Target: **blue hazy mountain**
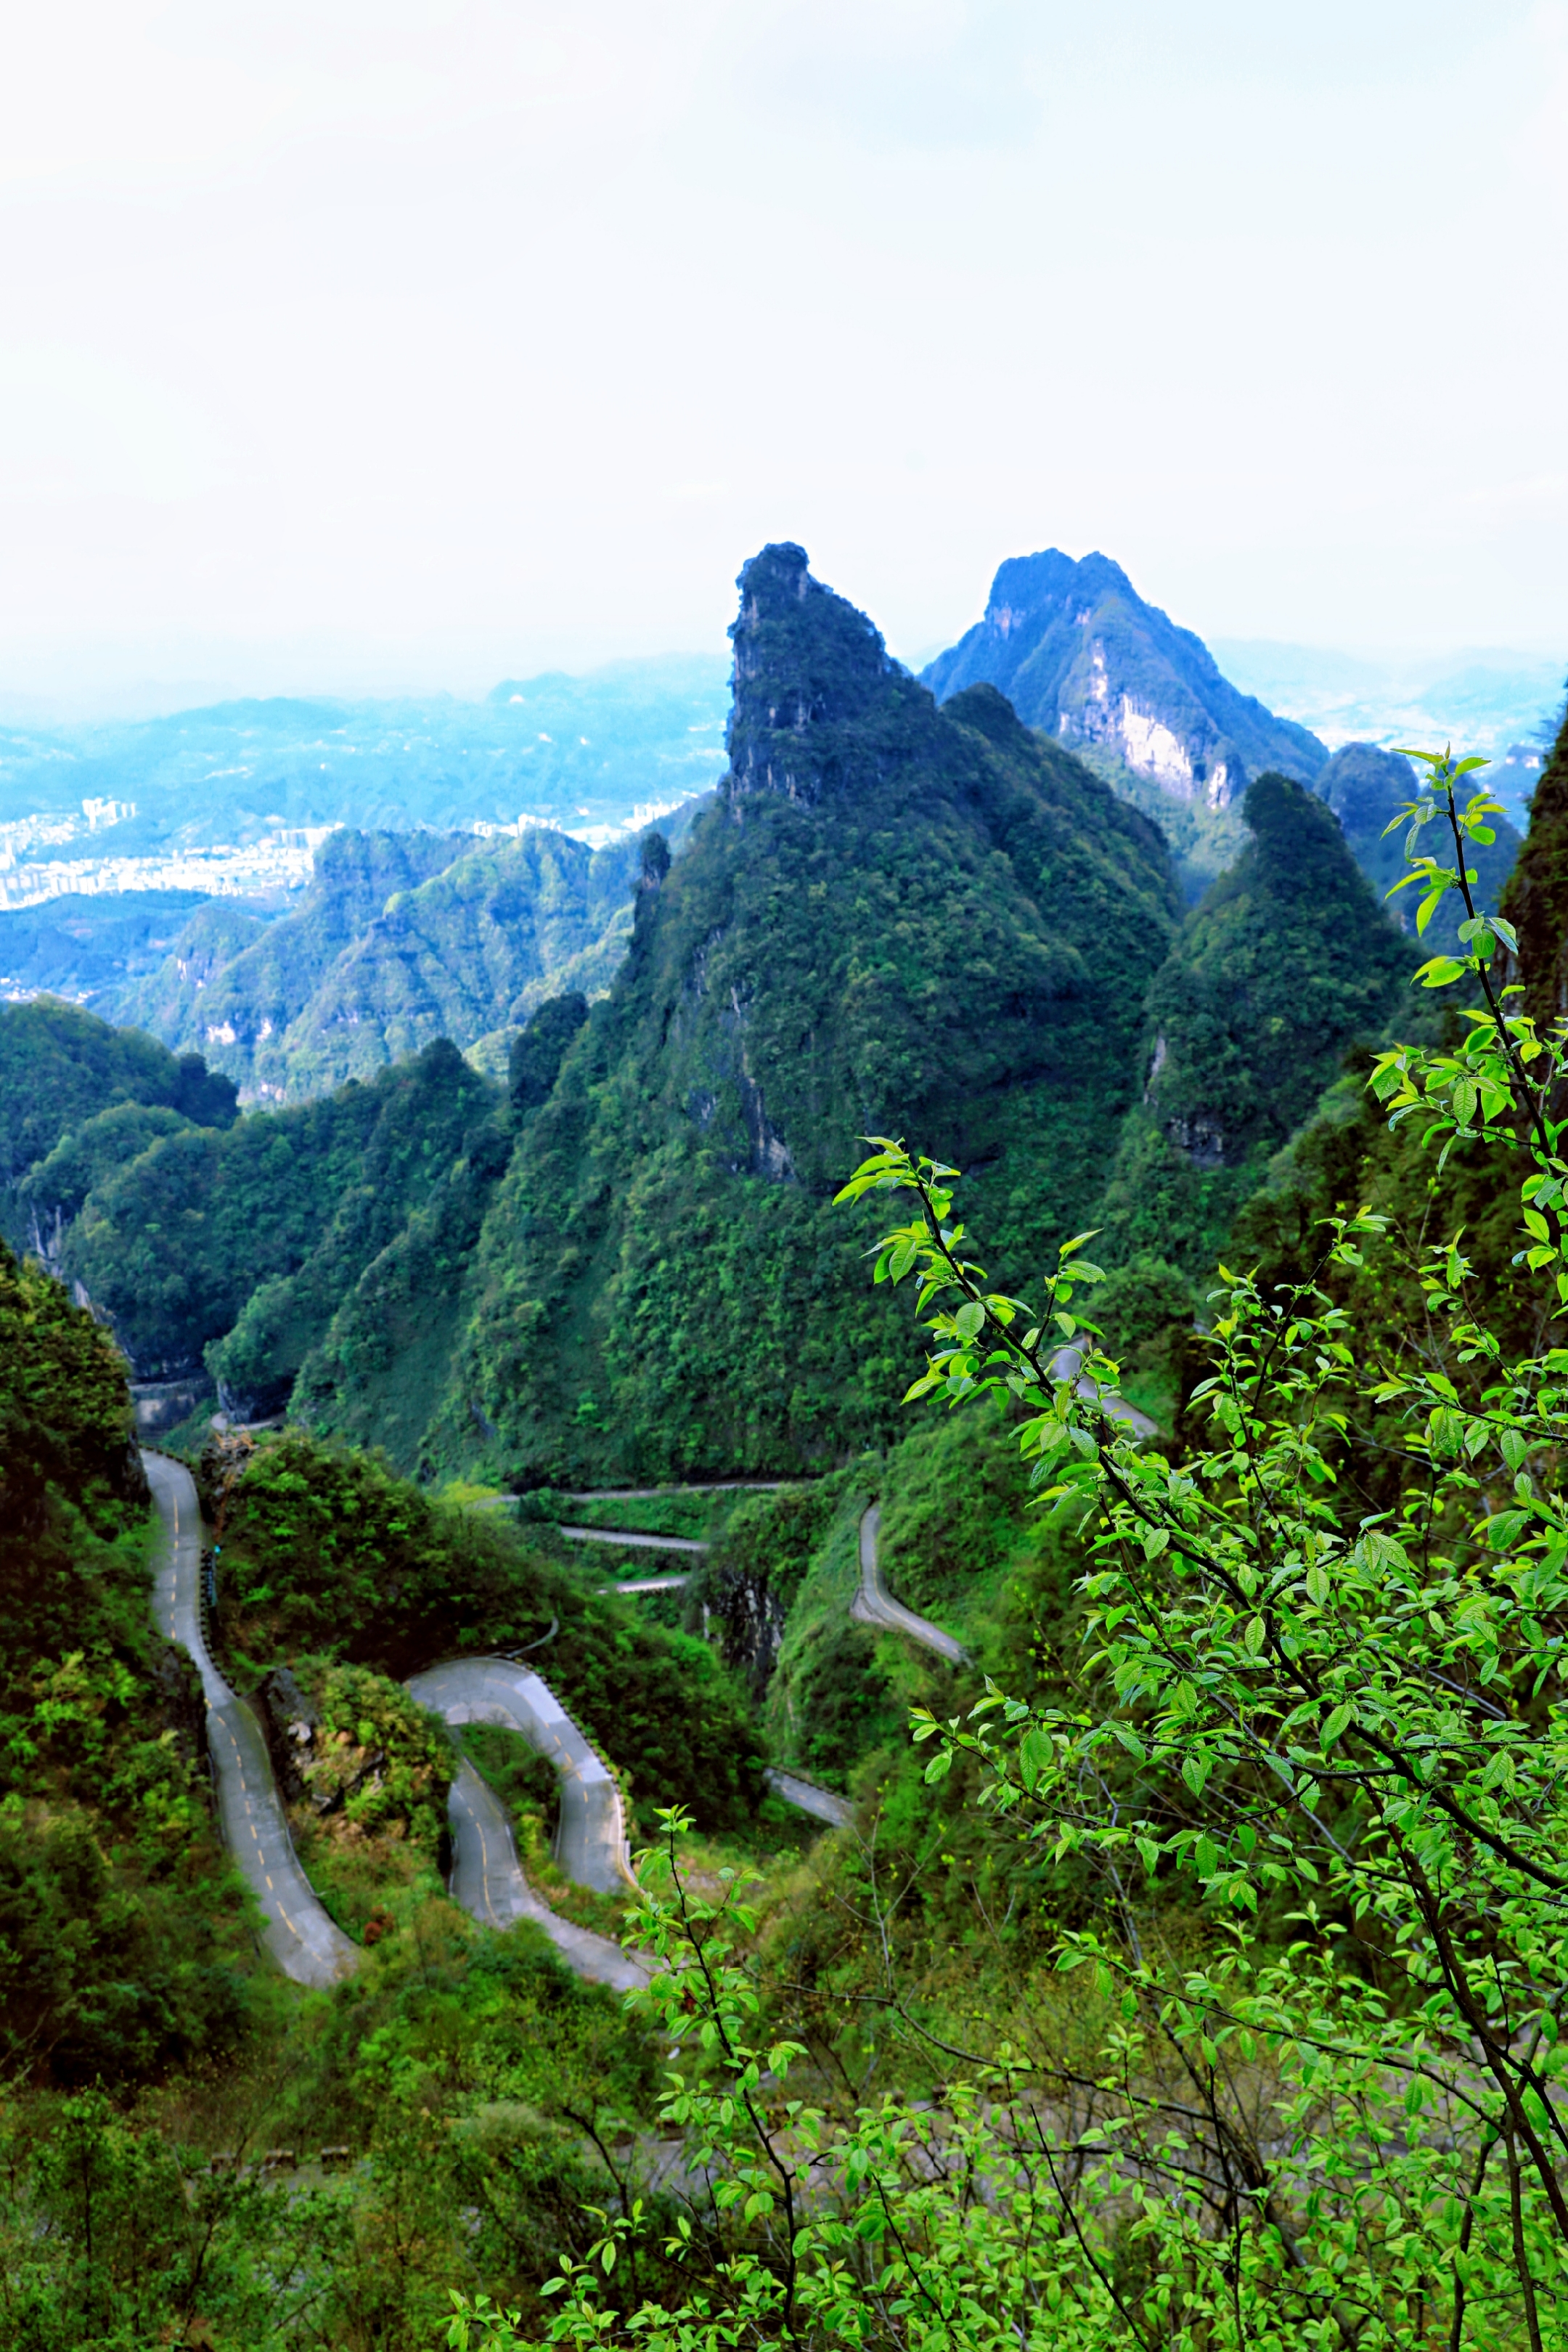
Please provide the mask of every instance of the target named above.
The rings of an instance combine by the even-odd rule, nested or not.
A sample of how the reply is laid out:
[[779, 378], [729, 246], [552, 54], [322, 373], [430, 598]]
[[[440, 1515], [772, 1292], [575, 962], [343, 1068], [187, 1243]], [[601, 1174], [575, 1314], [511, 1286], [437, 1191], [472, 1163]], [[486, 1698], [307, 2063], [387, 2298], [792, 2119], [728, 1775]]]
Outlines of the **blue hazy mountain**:
[[1326, 762], [1328, 750], [1307, 729], [1276, 715], [1226, 679], [1202, 640], [1139, 596], [1119, 564], [1099, 552], [1076, 561], [1056, 549], [1004, 562], [997, 572], [983, 618], [921, 674], [943, 702], [977, 682], [992, 684], [1007, 696], [1024, 722], [1075, 749], [1104, 754], [1176, 805], [1220, 812], [1238, 803], [1249, 778], [1270, 768], [1310, 783]]
[[1562, 723], [1565, 658], [1503, 648], [1445, 655], [1354, 656], [1334, 649], [1262, 640], [1218, 640], [1214, 649], [1229, 675], [1242, 686], [1316, 730], [1333, 746], [1358, 740], [1386, 748], [1404, 744], [1481, 754], [1493, 763], [1487, 782], [1519, 826], [1527, 822], [1529, 799]]
[[0, 824], [46, 812], [75, 813], [88, 798], [135, 803], [139, 814], [107, 834], [42, 854], [71, 857], [111, 846], [120, 855], [262, 839], [269, 827], [341, 824], [370, 831], [514, 822], [522, 814], [589, 835], [632, 823], [637, 811], [674, 803], [707, 788], [724, 770], [728, 660], [718, 653], [621, 662], [577, 677], [556, 672], [503, 682], [481, 703], [440, 697], [398, 701], [278, 698], [234, 701], [144, 720], [48, 730], [0, 730]]

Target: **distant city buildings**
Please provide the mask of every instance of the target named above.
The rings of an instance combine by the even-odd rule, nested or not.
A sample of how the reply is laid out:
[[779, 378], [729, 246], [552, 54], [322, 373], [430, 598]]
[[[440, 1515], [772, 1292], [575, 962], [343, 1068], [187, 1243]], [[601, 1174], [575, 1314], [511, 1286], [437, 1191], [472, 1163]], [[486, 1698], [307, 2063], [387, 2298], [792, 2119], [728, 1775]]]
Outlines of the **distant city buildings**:
[[102, 896], [141, 891], [190, 890], [207, 896], [247, 896], [301, 887], [311, 879], [316, 851], [337, 827], [329, 825], [271, 829], [262, 840], [246, 845], [197, 847], [137, 856], [37, 856], [38, 850], [59, 848], [131, 819], [138, 814], [135, 803], [87, 798], [79, 814], [39, 814], [0, 825], [0, 911], [18, 911], [66, 895]]

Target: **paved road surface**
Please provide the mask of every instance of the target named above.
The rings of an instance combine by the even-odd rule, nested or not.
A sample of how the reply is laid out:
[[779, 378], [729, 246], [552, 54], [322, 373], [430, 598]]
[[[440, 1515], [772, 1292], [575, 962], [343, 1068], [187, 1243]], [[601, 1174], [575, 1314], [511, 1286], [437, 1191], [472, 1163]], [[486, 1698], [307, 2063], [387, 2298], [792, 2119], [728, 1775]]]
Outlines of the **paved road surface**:
[[850, 1616], [859, 1622], [897, 1632], [954, 1664], [967, 1663], [968, 1654], [956, 1639], [894, 1601], [882, 1575], [877, 1554], [877, 1533], [880, 1518], [880, 1507], [872, 1504], [862, 1517], [859, 1534], [861, 1584], [850, 1608]]
[[634, 1594], [661, 1591], [685, 1588], [691, 1580], [690, 1574], [680, 1573], [658, 1577], [622, 1580], [617, 1583], [598, 1587], [597, 1591], [601, 1593], [619, 1593]]
[[630, 1869], [623, 1810], [617, 1783], [540, 1677], [505, 1657], [447, 1662], [410, 1678], [407, 1686], [416, 1700], [455, 1727], [470, 1722], [496, 1722], [518, 1731], [554, 1764], [560, 1777], [560, 1814], [555, 1857], [563, 1872], [581, 1885], [609, 1893], [636, 1885]]
[[570, 1967], [585, 1978], [626, 1991], [649, 1981], [649, 1969], [615, 1943], [559, 1916], [530, 1888], [517, 1860], [510, 1824], [501, 1801], [465, 1759], [451, 1789], [448, 1807], [454, 1839], [455, 1864], [450, 1891], [453, 1899], [482, 1924], [505, 1928], [520, 1919], [532, 1920], [544, 1930]]
[[[1156, 1423], [1114, 1391], [1103, 1391], [1085, 1376], [1075, 1380], [1075, 1392], [1085, 1399], [1098, 1402], [1109, 1414], [1126, 1423], [1135, 1435], [1145, 1438], [1156, 1433]], [[1051, 1370], [1057, 1379], [1071, 1379], [1077, 1372], [1085, 1351], [1082, 1344], [1072, 1342], [1060, 1349], [1052, 1360]]]
[[584, 1490], [567, 1494], [566, 1499], [576, 1501], [611, 1501], [656, 1499], [674, 1494], [698, 1495], [735, 1492], [766, 1492], [778, 1491], [789, 1486], [805, 1484], [809, 1481], [768, 1480], [764, 1481], [734, 1480], [669, 1486], [641, 1489]]
[[559, 1535], [568, 1540], [668, 1550], [705, 1555], [712, 1547], [707, 1541], [637, 1531], [603, 1529], [568, 1525], [559, 1527]]
[[767, 1768], [764, 1777], [769, 1787], [786, 1801], [813, 1817], [832, 1826], [843, 1826], [853, 1818], [853, 1808], [846, 1800], [799, 1776], [781, 1769]]
[[207, 1650], [200, 1622], [201, 1525], [194, 1483], [183, 1466], [164, 1456], [144, 1452], [142, 1461], [164, 1528], [154, 1587], [154, 1613], [160, 1630], [188, 1653], [197, 1668], [208, 1710], [207, 1733], [217, 1777], [220, 1817], [226, 1843], [266, 1916], [262, 1939], [285, 1973], [303, 1985], [324, 1986], [352, 1971], [360, 1951], [330, 1919], [306, 1879], [293, 1848], [260, 1725], [219, 1674]]

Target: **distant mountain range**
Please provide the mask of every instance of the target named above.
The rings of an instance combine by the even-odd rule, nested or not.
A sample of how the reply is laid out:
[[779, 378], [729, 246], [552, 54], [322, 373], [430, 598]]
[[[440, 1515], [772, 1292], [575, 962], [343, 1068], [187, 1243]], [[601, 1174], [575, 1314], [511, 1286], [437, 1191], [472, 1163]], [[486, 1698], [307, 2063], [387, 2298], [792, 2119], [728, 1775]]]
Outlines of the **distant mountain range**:
[[[481, 703], [246, 700], [124, 725], [0, 734], [0, 996], [55, 991], [211, 1055], [252, 1097], [296, 1099], [448, 1034], [465, 1050], [512, 1027], [555, 985], [602, 989], [624, 949], [631, 919], [630, 866], [611, 858], [616, 905], [601, 904], [592, 857], [719, 779], [727, 756], [727, 665], [706, 655], [622, 663], [588, 675], [506, 679]], [[1448, 740], [1425, 707], [1375, 701], [1399, 683], [1375, 665], [1291, 646], [1226, 646], [1228, 674], [1203, 641], [1143, 598], [1109, 557], [1045, 551], [1000, 564], [981, 620], [922, 673], [940, 703], [982, 682], [1004, 693], [1025, 723], [1075, 754], [1162, 828], [1188, 905], [1246, 849], [1239, 803], [1249, 779], [1270, 769], [1309, 784], [1337, 809], [1363, 868], [1386, 887], [1389, 854], [1367, 810], [1396, 808], [1409, 772], [1385, 752], [1396, 714], [1416, 740]], [[1486, 743], [1510, 712], [1547, 708], [1556, 670], [1476, 663], [1439, 681], [1457, 741]], [[1522, 739], [1497, 761], [1489, 782], [1521, 824], [1543, 752]], [[1364, 721], [1371, 765], [1350, 785], [1301, 716], [1322, 712], [1340, 761], [1358, 751], [1341, 722]], [[332, 826], [382, 848], [331, 848]], [[1489, 862], [1505, 869], [1518, 840], [1508, 831]]]
[[520, 813], [599, 843], [654, 806], [669, 806], [714, 782], [723, 769], [728, 663], [718, 654], [621, 662], [579, 677], [559, 673], [504, 681], [480, 704], [440, 697], [400, 702], [279, 698], [233, 702], [137, 722], [43, 731], [0, 729], [0, 826], [49, 811], [79, 819], [84, 801], [135, 805], [136, 814], [102, 832], [27, 854], [76, 859], [110, 848], [121, 857], [208, 845], [263, 842], [270, 831], [336, 824], [382, 830], [515, 823]]
[[1439, 749], [1445, 742], [1493, 761], [1492, 785], [1516, 822], [1522, 822], [1525, 803], [1561, 722], [1566, 660], [1503, 651], [1437, 657], [1375, 660], [1330, 650], [1268, 641], [1215, 639], [1211, 648], [1228, 676], [1247, 690], [1314, 730], [1332, 749], [1357, 740], [1386, 748], [1406, 742]]

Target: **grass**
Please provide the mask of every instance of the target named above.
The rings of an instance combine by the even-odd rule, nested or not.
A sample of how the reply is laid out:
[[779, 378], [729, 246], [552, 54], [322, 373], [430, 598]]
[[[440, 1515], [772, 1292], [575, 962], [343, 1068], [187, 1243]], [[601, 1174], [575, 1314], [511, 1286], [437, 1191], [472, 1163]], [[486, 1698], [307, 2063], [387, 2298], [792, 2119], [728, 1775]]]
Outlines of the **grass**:
[[321, 1818], [308, 1805], [296, 1804], [288, 1809], [289, 1828], [302, 1868], [326, 1910], [339, 1927], [359, 1945], [373, 1945], [405, 1931], [417, 1913], [434, 1898], [446, 1899], [435, 1857], [395, 1831], [367, 1834], [340, 1812]]

